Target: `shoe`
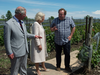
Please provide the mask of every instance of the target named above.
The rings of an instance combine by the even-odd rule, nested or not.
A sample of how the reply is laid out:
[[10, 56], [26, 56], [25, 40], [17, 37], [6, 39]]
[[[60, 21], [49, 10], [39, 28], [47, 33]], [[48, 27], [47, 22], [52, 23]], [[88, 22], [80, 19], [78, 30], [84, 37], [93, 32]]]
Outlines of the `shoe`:
[[48, 69], [44, 70], [44, 71], [48, 72], [50, 70]]
[[[40, 75], [37, 73], [36, 71], [36, 75]], [[42, 75], [42, 74], [41, 73], [41, 75]]]
[[48, 72], [50, 70], [48, 69], [44, 70], [42, 70]]
[[50, 70], [48, 69], [45, 70], [43, 67], [41, 70], [48, 72]]
[[65, 67], [65, 70], [69, 72], [73, 72], [72, 71], [70, 67]]
[[60, 68], [56, 68], [57, 71], [60, 71]]

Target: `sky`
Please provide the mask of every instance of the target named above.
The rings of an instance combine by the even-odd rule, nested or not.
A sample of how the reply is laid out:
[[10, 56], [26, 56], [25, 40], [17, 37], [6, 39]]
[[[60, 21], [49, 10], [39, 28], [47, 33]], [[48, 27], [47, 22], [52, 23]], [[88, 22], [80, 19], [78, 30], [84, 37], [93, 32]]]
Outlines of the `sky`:
[[5, 16], [8, 10], [10, 10], [13, 16], [15, 14], [15, 10], [18, 6], [22, 6], [22, 7], [26, 8], [27, 12], [26, 14], [28, 18], [30, 18], [34, 19], [34, 18], [36, 14], [36, 13], [41, 12], [45, 14], [45, 19], [47, 19], [52, 16], [56, 17], [54, 18], [58, 17], [58, 11], [60, 8], [64, 8], [67, 12], [67, 15], [65, 16], [72, 17], [75, 19], [81, 19], [85, 17], [87, 15], [88, 15], [94, 18], [100, 18], [100, 0], [0, 0], [0, 19], [2, 14], [3, 15]]

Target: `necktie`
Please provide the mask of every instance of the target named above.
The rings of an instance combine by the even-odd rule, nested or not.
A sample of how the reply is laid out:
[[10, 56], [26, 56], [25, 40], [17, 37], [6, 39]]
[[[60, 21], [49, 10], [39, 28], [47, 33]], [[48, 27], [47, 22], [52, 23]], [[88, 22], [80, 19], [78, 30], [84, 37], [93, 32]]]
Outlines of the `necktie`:
[[20, 26], [23, 31], [22, 23], [21, 25], [21, 20], [19, 20]]

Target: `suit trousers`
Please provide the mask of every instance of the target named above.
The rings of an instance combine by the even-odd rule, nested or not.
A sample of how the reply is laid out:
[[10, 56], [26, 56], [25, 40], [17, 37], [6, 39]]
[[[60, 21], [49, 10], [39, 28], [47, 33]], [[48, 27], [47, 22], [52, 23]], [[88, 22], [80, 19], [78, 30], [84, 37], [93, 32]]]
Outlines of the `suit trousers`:
[[61, 64], [61, 58], [62, 48], [63, 48], [65, 56], [64, 63], [65, 61], [65, 67], [69, 67], [70, 65], [70, 41], [64, 45], [59, 45], [55, 43], [56, 56], [56, 64], [57, 68], [60, 68]]
[[24, 56], [19, 57], [15, 57], [15, 58], [10, 60], [11, 62], [11, 75], [18, 75], [18, 71], [20, 74], [21, 75], [27, 75], [27, 55], [29, 54], [25, 54]]

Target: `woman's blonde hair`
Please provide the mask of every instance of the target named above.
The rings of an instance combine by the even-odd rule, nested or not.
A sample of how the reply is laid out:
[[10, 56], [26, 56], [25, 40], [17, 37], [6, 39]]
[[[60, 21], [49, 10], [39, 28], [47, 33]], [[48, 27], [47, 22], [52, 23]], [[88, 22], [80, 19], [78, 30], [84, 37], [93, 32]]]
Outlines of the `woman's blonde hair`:
[[44, 13], [40, 12], [38, 12], [35, 17], [36, 22], [37, 21], [41, 21], [45, 15]]

